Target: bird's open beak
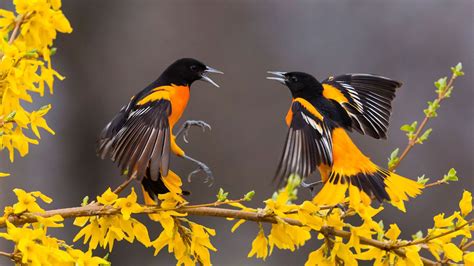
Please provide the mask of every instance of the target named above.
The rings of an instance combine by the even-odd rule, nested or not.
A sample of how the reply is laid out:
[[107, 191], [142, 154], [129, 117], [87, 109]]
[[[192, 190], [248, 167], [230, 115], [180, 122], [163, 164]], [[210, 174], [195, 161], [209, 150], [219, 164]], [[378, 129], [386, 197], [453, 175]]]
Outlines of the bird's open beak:
[[224, 74], [223, 72], [208, 66], [206, 66], [206, 68], [202, 74], [201, 75], [201, 80], [205, 81], [217, 87], [219, 87], [220, 86], [216, 83], [205, 74], [210, 73]]
[[286, 72], [271, 71], [267, 71], [267, 73], [275, 75], [276, 76], [266, 77], [266, 78], [270, 80], [274, 80], [279, 82], [283, 84], [284, 85], [286, 85], [285, 80], [286, 82], [286, 78], [285, 76]]

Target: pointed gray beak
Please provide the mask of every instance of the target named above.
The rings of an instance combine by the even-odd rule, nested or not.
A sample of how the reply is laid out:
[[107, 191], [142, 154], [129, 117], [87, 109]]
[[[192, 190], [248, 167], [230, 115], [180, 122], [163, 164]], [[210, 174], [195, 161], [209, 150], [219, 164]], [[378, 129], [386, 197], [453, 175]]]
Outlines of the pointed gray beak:
[[217, 87], [219, 87], [220, 86], [216, 83], [205, 74], [209, 73], [224, 74], [223, 72], [208, 66], [206, 66], [206, 68], [204, 72], [201, 76], [201, 80], [205, 81]]
[[279, 82], [283, 84], [284, 85], [286, 85], [285, 80], [286, 82], [286, 78], [285, 76], [286, 72], [272, 71], [267, 71], [267, 73], [275, 75], [276, 76], [266, 77], [266, 78], [270, 80], [274, 80]]

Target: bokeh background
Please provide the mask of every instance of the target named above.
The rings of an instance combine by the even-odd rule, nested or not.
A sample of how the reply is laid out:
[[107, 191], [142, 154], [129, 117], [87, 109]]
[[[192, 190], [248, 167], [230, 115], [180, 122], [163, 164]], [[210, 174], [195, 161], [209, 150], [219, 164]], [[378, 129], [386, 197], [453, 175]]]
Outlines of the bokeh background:
[[[56, 68], [68, 78], [57, 83], [54, 95], [38, 101], [37, 106], [52, 102], [54, 109], [48, 115], [49, 124], [56, 132], [55, 137], [44, 133], [40, 146], [32, 146], [30, 154], [11, 165], [6, 153], [2, 153], [1, 170], [11, 172], [13, 176], [0, 180], [0, 206], [13, 203], [11, 188], [19, 187], [29, 190], [40, 190], [55, 199], [50, 208], [78, 205], [85, 195], [94, 196], [101, 193], [109, 186], [114, 187], [123, 181], [117, 169], [110, 160], [101, 161], [95, 154], [95, 141], [102, 128], [129, 98], [158, 76], [167, 65], [180, 57], [195, 57], [227, 74], [215, 77], [221, 88], [197, 81], [193, 86], [191, 100], [183, 119], [203, 119], [212, 125], [212, 131], [204, 133], [197, 129], [191, 130], [190, 143], [183, 145], [188, 154], [205, 162], [212, 168], [216, 178], [214, 186], [209, 187], [198, 179], [184, 187], [194, 192], [189, 201], [200, 203], [213, 201], [220, 186], [230, 193], [230, 198], [238, 198], [252, 189], [257, 192], [251, 206], [262, 206], [261, 201], [271, 196], [276, 187], [271, 182], [286, 134], [284, 118], [290, 102], [290, 94], [283, 86], [265, 79], [267, 70], [306, 71], [321, 79], [331, 75], [352, 72], [376, 73], [403, 81], [404, 85], [397, 93], [387, 140], [376, 140], [353, 133], [356, 144], [377, 163], [385, 166], [390, 152], [397, 147], [404, 148], [407, 137], [398, 129], [402, 124], [422, 119], [426, 101], [435, 98], [433, 80], [450, 74], [449, 67], [462, 60], [467, 75], [457, 80], [452, 98], [443, 103], [438, 117], [428, 124], [434, 131], [428, 142], [415, 148], [399, 168], [399, 173], [414, 178], [423, 174], [435, 181], [452, 167], [457, 169], [461, 180], [448, 186], [439, 186], [428, 190], [420, 197], [411, 201], [405, 214], [389, 206], [379, 217], [387, 224], [397, 222], [407, 238], [422, 228], [432, 227], [432, 217], [438, 212], [453, 212], [465, 188], [473, 191], [473, 88], [474, 36], [473, 1], [336, 1], [232, 1], [216, 0], [191, 1], [177, 0], [155, 1], [63, 1], [63, 9], [74, 27], [73, 35], [61, 35], [57, 41]], [[218, 231], [212, 241], [220, 250], [211, 256], [215, 265], [302, 265], [317, 243], [312, 241], [295, 253], [276, 250], [266, 262], [246, 258], [257, 229], [256, 224], [245, 224], [235, 233], [229, 233], [233, 223], [217, 218], [195, 218]], [[110, 258], [114, 265], [174, 265], [174, 258], [163, 252], [154, 258], [153, 250], [124, 242], [117, 244]], [[195, 167], [192, 163], [173, 157], [172, 168], [184, 178]], [[66, 230], [56, 230], [60, 237], [70, 241], [78, 230], [69, 221]], [[1, 0], [1, 8], [11, 8], [10, 1]], [[151, 223], [153, 237], [159, 232], [159, 226]], [[300, 191], [301, 199], [309, 197], [309, 192]], [[3, 258], [0, 265], [9, 264]], [[107, 252], [100, 250], [96, 252], [103, 255]]]

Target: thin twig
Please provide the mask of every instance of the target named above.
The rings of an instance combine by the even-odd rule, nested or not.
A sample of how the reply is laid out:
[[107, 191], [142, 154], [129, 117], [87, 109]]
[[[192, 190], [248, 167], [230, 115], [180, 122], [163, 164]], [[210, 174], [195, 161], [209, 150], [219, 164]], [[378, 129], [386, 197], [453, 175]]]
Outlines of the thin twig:
[[470, 247], [474, 246], [474, 241], [471, 241], [465, 244], [461, 247], [460, 246], [461, 250], [465, 251], [470, 249], [468, 248], [472, 248]]
[[434, 235], [428, 236], [424, 238], [412, 241], [410, 241], [406, 243], [401, 243], [392, 245], [391, 248], [396, 249], [398, 249], [404, 247], [415, 245], [426, 243], [434, 239], [436, 239], [450, 234], [460, 230], [461, 229], [473, 223], [474, 223], [474, 219], [470, 219], [465, 223], [461, 225], [457, 226], [451, 230], [445, 232], [437, 235]]
[[3, 252], [5, 251], [0, 251], [0, 256], [3, 256], [8, 258], [13, 261], [15, 261], [15, 255], [13, 253]]
[[122, 192], [132, 181], [136, 179], [136, 171], [134, 174], [120, 185], [113, 191], [116, 194], [120, 194], [120, 192]]
[[[430, 118], [432, 118], [427, 115], [425, 115], [424, 119], [411, 139], [409, 140], [407, 145], [397, 161], [395, 163], [389, 170], [394, 171], [398, 166], [401, 162], [407, 155], [410, 151], [416, 144], [419, 137], [426, 125]], [[451, 88], [456, 76], [453, 74], [450, 79], [444, 91], [444, 93], [439, 93], [437, 98], [436, 101], [440, 102], [447, 97], [445, 92], [447, 92]]]
[[443, 184], [448, 183], [445, 180], [441, 179], [434, 182], [430, 183], [429, 183], [424, 186], [424, 188], [432, 187]]
[[[272, 223], [277, 223], [279, 219], [291, 225], [300, 226], [304, 226], [301, 222], [297, 220], [289, 218], [279, 218], [273, 216], [263, 216], [259, 213], [230, 209], [211, 207], [198, 207], [188, 206], [176, 209], [175, 211], [188, 214], [188, 215], [201, 216], [221, 217], [226, 218], [243, 219], [248, 221]], [[120, 209], [110, 206], [88, 205], [86, 206], [52, 210], [41, 213], [25, 213], [20, 216], [9, 216], [8, 221], [16, 225], [35, 222], [37, 221], [37, 216], [46, 218], [56, 215], [60, 215], [64, 218], [70, 218], [101, 215], [112, 215], [120, 213]], [[374, 246], [382, 250], [390, 251], [400, 256], [404, 257], [406, 253], [403, 249], [397, 248], [393, 248], [391, 243], [360, 237], [360, 243], [366, 245]], [[347, 231], [335, 229], [324, 225], [319, 231], [323, 234], [336, 236], [349, 239], [352, 234]], [[156, 213], [164, 210], [156, 206], [145, 206], [142, 212], [147, 214]], [[425, 258], [421, 258], [425, 265], [436, 265], [436, 262]], [[6, 223], [0, 221], [0, 228], [5, 227]]]
[[17, 37], [19, 33], [21, 26], [21, 25], [25, 20], [27, 18], [28, 14], [26, 15], [19, 15], [15, 20], [15, 26], [13, 30], [11, 35], [10, 36], [8, 43], [10, 46]]
[[0, 256], [9, 257], [7, 258], [13, 259], [13, 254], [11, 253], [0, 251]]

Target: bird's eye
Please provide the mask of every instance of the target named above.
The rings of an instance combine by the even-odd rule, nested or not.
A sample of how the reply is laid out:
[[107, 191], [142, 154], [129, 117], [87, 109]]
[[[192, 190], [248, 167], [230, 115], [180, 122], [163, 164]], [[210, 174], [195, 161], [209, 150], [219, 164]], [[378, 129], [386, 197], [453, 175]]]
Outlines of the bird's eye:
[[298, 78], [294, 76], [292, 76], [291, 78], [290, 76], [290, 81], [293, 82], [298, 82]]
[[190, 68], [190, 70], [194, 71], [198, 71], [197, 70], [198, 67], [195, 65], [191, 65]]

